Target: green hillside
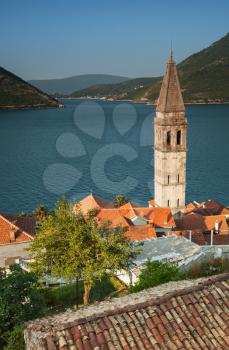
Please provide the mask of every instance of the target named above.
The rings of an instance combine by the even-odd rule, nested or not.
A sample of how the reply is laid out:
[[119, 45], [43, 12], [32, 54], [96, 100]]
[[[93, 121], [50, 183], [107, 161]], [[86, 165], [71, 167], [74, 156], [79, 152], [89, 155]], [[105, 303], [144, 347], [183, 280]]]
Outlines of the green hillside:
[[0, 109], [16, 109], [39, 108], [45, 108], [54, 107], [58, 109], [59, 105], [58, 101], [29, 84], [17, 76], [8, 71], [1, 67], [0, 68]]
[[[178, 69], [184, 98], [186, 102], [229, 102], [229, 33], [224, 37], [207, 48], [202, 50], [199, 52], [192, 55], [183, 61], [178, 65]], [[119, 84], [105, 85], [98, 85], [79, 91], [72, 95], [77, 97], [82, 96], [105, 96], [120, 99], [145, 100], [155, 102], [159, 94], [161, 82], [161, 78], [140, 78]], [[138, 87], [138, 83], [144, 86]]]
[[130, 97], [132, 93], [139, 91], [142, 93], [144, 91], [157, 81], [161, 80], [159, 79], [161, 78], [135, 78], [137, 79], [133, 79], [116, 84], [98, 84], [79, 91], [74, 92], [71, 96], [74, 97], [81, 97], [94, 96], [103, 97], [101, 96], [113, 97], [117, 96], [118, 98], [122, 98], [126, 99], [127, 93]]
[[104, 84], [116, 84], [121, 82], [126, 81], [130, 78], [105, 74], [86, 74], [65, 78], [59, 79], [37, 80], [30, 80], [29, 83], [49, 94], [54, 94], [58, 95], [69, 94], [73, 93], [75, 91], [81, 90], [93, 85]]

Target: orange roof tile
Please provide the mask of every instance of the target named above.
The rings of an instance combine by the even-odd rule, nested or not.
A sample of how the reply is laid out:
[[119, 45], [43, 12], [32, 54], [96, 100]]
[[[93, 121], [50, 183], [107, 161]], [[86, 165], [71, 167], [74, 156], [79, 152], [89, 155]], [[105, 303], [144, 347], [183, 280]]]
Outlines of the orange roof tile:
[[228, 225], [226, 221], [226, 219], [224, 215], [219, 215], [203, 216], [197, 213], [192, 213], [191, 213], [184, 215], [182, 219], [177, 219], [176, 222], [176, 226], [177, 230], [197, 230], [208, 231], [214, 229], [217, 222], [219, 225], [219, 230], [221, 233], [228, 230]]
[[149, 207], [156, 207], [156, 205], [155, 200], [149, 200], [148, 203]]
[[124, 235], [131, 240], [140, 240], [156, 238], [157, 237], [156, 233], [154, 229], [151, 225], [147, 224], [148, 225], [136, 226], [130, 226], [128, 230]]
[[114, 207], [112, 203], [110, 202], [108, 202], [92, 194], [91, 194], [86, 197], [82, 199], [79, 203], [80, 208], [83, 213], [83, 214], [87, 214], [90, 210], [97, 209], [99, 210], [103, 208], [112, 208]]
[[128, 227], [129, 225], [128, 221], [126, 220], [124, 216], [120, 214], [119, 210], [115, 208], [116, 209], [101, 209], [97, 215], [97, 218], [99, 222], [105, 222], [109, 221], [111, 223], [111, 227], [120, 226], [124, 227]]
[[[33, 240], [33, 237], [28, 233], [22, 230], [21, 229], [20, 227], [16, 225], [14, 221], [11, 221], [7, 219], [7, 218], [0, 214], [0, 245], [8, 244], [13, 243], [25, 242]], [[11, 241], [10, 233], [12, 229], [13, 230], [15, 234], [15, 241]]]

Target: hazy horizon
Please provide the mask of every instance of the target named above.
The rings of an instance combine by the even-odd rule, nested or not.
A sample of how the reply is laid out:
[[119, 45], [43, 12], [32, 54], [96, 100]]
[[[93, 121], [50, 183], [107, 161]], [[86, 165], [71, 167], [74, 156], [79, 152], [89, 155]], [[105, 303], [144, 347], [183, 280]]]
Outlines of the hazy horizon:
[[1, 4], [0, 21], [1, 39], [1, 48], [0, 65], [26, 80], [47, 79], [58, 79], [86, 74], [109, 74], [134, 78], [159, 76], [163, 74], [169, 52], [172, 39], [175, 59], [178, 63], [192, 54], [208, 46], [228, 33], [228, 22], [229, 4], [227, 0], [221, 0], [220, 6], [215, 2], [207, 0], [186, 2], [179, 0], [158, 2], [150, 0], [135, 1], [125, 0], [108, 1], [102, 0], [94, 1], [86, 0], [82, 1], [66, 0], [64, 4], [61, 0], [52, 3], [44, 0], [23, 0], [19, 2], [15, 0], [3, 0]]

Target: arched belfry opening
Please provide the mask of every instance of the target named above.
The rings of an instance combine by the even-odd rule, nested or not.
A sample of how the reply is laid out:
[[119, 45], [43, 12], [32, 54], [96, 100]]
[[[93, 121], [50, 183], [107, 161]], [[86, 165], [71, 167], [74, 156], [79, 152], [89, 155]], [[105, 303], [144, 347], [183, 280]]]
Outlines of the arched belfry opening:
[[176, 141], [177, 145], [181, 145], [181, 130], [178, 130], [177, 133], [176, 137]]

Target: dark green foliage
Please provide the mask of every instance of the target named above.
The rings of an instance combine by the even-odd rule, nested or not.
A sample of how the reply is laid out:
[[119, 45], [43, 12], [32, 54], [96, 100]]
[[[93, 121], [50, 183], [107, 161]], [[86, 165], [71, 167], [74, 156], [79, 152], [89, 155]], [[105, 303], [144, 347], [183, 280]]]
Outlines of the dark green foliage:
[[128, 201], [123, 194], [119, 194], [115, 196], [113, 200], [114, 207], [117, 208], [118, 208], [127, 203]]
[[186, 273], [186, 278], [190, 278], [190, 279], [194, 278], [205, 277], [222, 273], [229, 272], [229, 259], [223, 258], [212, 258], [199, 263], [197, 263], [192, 266]]
[[1, 67], [0, 68], [0, 109], [23, 108], [39, 108], [54, 107], [58, 107], [58, 102], [54, 99], [26, 82], [20, 78], [8, 71]]
[[19, 265], [14, 265], [10, 267], [10, 273], [6, 274], [5, 270], [1, 269], [0, 272], [0, 338], [4, 343], [4, 340], [12, 337], [11, 341], [21, 334], [18, 328], [14, 328], [17, 326], [28, 320], [38, 317], [43, 316], [45, 312], [44, 300], [36, 288], [37, 278], [33, 273], [23, 271]]
[[35, 287], [37, 280], [36, 276], [32, 273], [23, 271], [19, 265], [12, 265], [10, 268], [10, 273], [8, 274], [2, 269], [0, 272], [0, 334], [12, 328], [16, 325], [44, 314], [44, 302], [41, 296], [38, 292]]
[[[76, 287], [76, 283], [72, 283], [60, 286], [55, 286], [47, 288], [42, 288], [41, 291], [44, 297], [47, 306], [50, 312], [56, 312], [62, 311], [69, 307], [73, 307], [77, 304], [83, 304], [83, 299], [84, 287], [82, 282], [79, 282], [78, 287], [78, 294]], [[102, 300], [111, 295], [119, 290], [125, 287], [111, 275], [106, 275], [101, 280], [96, 282], [90, 296], [90, 301], [91, 303]], [[77, 294], [79, 297], [77, 301]]]
[[171, 281], [176, 281], [184, 278], [184, 274], [179, 270], [176, 264], [171, 263], [167, 262], [153, 261], [148, 260], [145, 266], [142, 270], [139, 276], [138, 282], [132, 287], [130, 289], [131, 292], [137, 292], [147, 288], [154, 287], [161, 284]]
[[22, 325], [18, 325], [14, 327], [12, 331], [6, 332], [4, 335], [4, 337], [6, 344], [3, 349], [4, 350], [24, 350], [25, 348], [24, 335], [23, 333], [24, 329]]

